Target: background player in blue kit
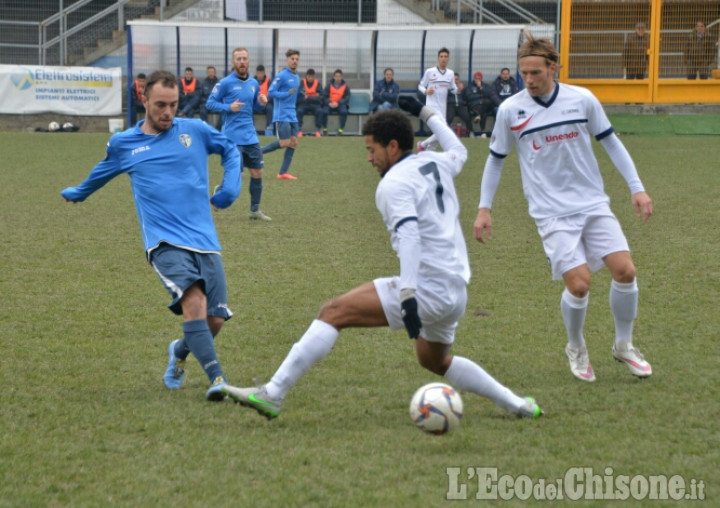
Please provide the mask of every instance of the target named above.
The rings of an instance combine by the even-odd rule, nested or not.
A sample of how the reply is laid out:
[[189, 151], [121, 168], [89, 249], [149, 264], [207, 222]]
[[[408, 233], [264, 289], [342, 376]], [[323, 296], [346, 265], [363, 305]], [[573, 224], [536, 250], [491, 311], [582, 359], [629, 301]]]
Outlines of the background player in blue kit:
[[393, 330], [406, 329], [413, 343], [420, 365], [433, 373], [443, 376], [457, 389], [469, 391], [488, 398], [509, 412], [528, 418], [537, 418], [543, 413], [533, 399], [520, 397], [497, 381], [475, 362], [450, 353], [457, 325], [465, 310], [470, 272], [465, 241], [459, 221], [459, 204], [454, 182], [467, 158], [467, 150], [447, 125], [445, 117], [412, 98], [400, 97], [399, 106], [421, 118], [437, 136], [444, 153], [426, 152], [413, 155], [413, 128], [406, 113], [395, 109], [385, 110], [370, 116], [363, 126], [368, 160], [381, 175], [374, 200], [390, 235], [390, 241], [400, 260], [400, 275], [367, 282], [324, 304], [317, 317], [289, 353], [269, 382], [261, 387], [241, 388], [226, 385], [222, 390], [239, 403], [253, 408], [268, 418], [277, 418], [286, 395], [308, 369], [328, 354], [344, 328], [389, 326]]
[[607, 265], [612, 277], [609, 301], [615, 324], [615, 337], [611, 355], [618, 361], [625, 363], [633, 375], [646, 378], [652, 374], [651, 366], [632, 344], [633, 327], [638, 305], [638, 291], [635, 268], [626, 239], [617, 219], [610, 209], [610, 199], [603, 189], [603, 181], [591, 143], [592, 136], [601, 144], [629, 186], [632, 204], [637, 214], [646, 221], [653, 212], [652, 201], [645, 191], [629, 153], [616, 135], [599, 101], [588, 89], [555, 82], [554, 77], [558, 68], [559, 54], [547, 38], [535, 38], [526, 31], [526, 41], [518, 52], [519, 70], [525, 84], [524, 90], [506, 99], [499, 107], [482, 179], [479, 209], [474, 226], [474, 235], [481, 243], [492, 236], [490, 209], [499, 183], [504, 161], [514, 144], [517, 148], [524, 193], [529, 205], [529, 214], [534, 219], [551, 267], [553, 279], [565, 281], [565, 288], [561, 297], [561, 311], [568, 339], [565, 349], [572, 375], [586, 382], [595, 381], [595, 373], [590, 363], [583, 333], [588, 304], [591, 273]]
[[277, 75], [269, 87], [268, 94], [273, 100], [273, 120], [275, 124], [278, 139], [262, 148], [262, 153], [267, 153], [285, 147], [285, 151], [282, 164], [277, 176], [278, 179], [297, 180], [297, 178], [288, 172], [297, 144], [297, 139], [299, 131], [296, 112], [297, 93], [300, 85], [297, 69], [299, 61], [299, 50], [289, 49], [286, 53], [286, 61], [287, 67]]
[[249, 192], [251, 197], [249, 219], [268, 221], [272, 220], [259, 209], [262, 195], [262, 180], [264, 163], [262, 152], [254, 125], [253, 110], [258, 110], [267, 104], [267, 97], [260, 93], [259, 83], [249, 75], [249, 52], [244, 48], [235, 48], [232, 53], [232, 63], [234, 71], [220, 81], [213, 89], [207, 101], [206, 107], [209, 111], [221, 112], [223, 121], [222, 132], [237, 145], [242, 157], [242, 165], [249, 168], [250, 174]]
[[[147, 258], [173, 299], [169, 307], [173, 312], [183, 316], [183, 338], [170, 342], [168, 364], [164, 377], [167, 389], [179, 389], [183, 381], [185, 360], [192, 351], [211, 382], [205, 398], [214, 401], [224, 400], [225, 396], [221, 390], [226, 381], [218, 360], [213, 340], [226, 320], [233, 316], [227, 305], [227, 291], [220, 245], [212, 217], [211, 206], [222, 209], [229, 207], [239, 194], [241, 186], [240, 155], [234, 144], [218, 131], [200, 120], [175, 118], [179, 100], [178, 80], [172, 73], [157, 70], [147, 78], [144, 99], [147, 117], [133, 128], [112, 136], [107, 145], [105, 157], [79, 186], [65, 188], [61, 194], [67, 202], [81, 202], [115, 177], [124, 173], [129, 175]], [[207, 159], [210, 154], [220, 154], [225, 178], [209, 200]]]

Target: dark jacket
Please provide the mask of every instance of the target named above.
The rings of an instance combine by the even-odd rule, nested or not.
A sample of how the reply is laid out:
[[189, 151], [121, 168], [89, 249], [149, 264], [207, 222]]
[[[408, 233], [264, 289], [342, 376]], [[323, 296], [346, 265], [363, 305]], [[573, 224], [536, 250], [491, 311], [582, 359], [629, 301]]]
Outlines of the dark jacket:
[[479, 88], [474, 82], [463, 90], [463, 97], [470, 111], [476, 111], [479, 106], [499, 106], [501, 102], [495, 90], [490, 86], [484, 83]]
[[647, 51], [649, 47], [649, 37], [646, 33], [640, 36], [636, 33], [632, 33], [627, 38], [622, 53], [622, 58], [623, 66], [628, 74], [645, 74], [647, 66], [647, 62], [648, 58]]
[[373, 95], [373, 100], [370, 106], [370, 111], [374, 111], [377, 107], [386, 102], [390, 103], [394, 107], [398, 107], [397, 103], [400, 91], [399, 87], [394, 80], [388, 83], [384, 78], [375, 84]]
[[212, 79], [207, 77], [200, 83], [201, 89], [201, 104], [205, 103], [210, 95], [214, 87], [220, 80], [216, 77]]
[[684, 64], [690, 68], [701, 68], [706, 67], [714, 60], [716, 53], [716, 47], [715, 42], [711, 37], [710, 33], [706, 30], [701, 38], [698, 36], [697, 32], [693, 32], [686, 40], [684, 51]]
[[502, 102], [511, 96], [518, 92], [518, 86], [516, 80], [512, 76], [506, 81], [502, 80], [500, 76], [498, 76], [493, 83], [493, 88], [499, 99], [501, 103]]

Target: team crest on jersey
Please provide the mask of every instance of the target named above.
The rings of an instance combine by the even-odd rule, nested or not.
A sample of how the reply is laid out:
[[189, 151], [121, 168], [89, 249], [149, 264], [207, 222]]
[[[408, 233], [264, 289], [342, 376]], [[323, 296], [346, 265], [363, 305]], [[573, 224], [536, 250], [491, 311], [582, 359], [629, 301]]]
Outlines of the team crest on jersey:
[[192, 139], [190, 135], [188, 134], [182, 133], [184, 134], [180, 134], [179, 139], [180, 143], [185, 147], [188, 148], [190, 147], [192, 143]]

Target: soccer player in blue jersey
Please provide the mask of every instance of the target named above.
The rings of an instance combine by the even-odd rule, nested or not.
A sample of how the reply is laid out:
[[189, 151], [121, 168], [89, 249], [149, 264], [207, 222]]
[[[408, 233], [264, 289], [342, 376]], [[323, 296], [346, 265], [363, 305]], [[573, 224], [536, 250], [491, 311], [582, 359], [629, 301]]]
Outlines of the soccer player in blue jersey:
[[[219, 132], [200, 120], [175, 118], [179, 101], [178, 80], [171, 72], [157, 71], [148, 76], [143, 100], [146, 108], [145, 119], [132, 128], [112, 136], [107, 145], [105, 158], [93, 168], [86, 180], [76, 187], [68, 187], [60, 192], [67, 202], [81, 202], [115, 177], [123, 173], [129, 175], [147, 258], [173, 299], [168, 308], [183, 317], [183, 338], [171, 342], [164, 382], [168, 389], [179, 389], [183, 381], [185, 362], [189, 353], [195, 355], [211, 383], [206, 393], [207, 400], [220, 401], [226, 397], [221, 390], [226, 380], [218, 360], [213, 340], [226, 320], [233, 316], [227, 305], [227, 291], [220, 245], [211, 213], [211, 205], [219, 209], [229, 207], [239, 194], [241, 186], [240, 155], [234, 144]], [[210, 154], [221, 155], [224, 174], [222, 183], [209, 200], [207, 159]]]
[[635, 267], [621, 226], [609, 207], [610, 199], [603, 189], [603, 181], [591, 142], [593, 137], [601, 144], [628, 185], [634, 210], [645, 221], [652, 215], [653, 202], [646, 192], [629, 153], [616, 135], [598, 99], [588, 89], [555, 82], [554, 77], [558, 68], [559, 54], [547, 38], [536, 38], [526, 32], [526, 41], [518, 52], [519, 69], [526, 89], [504, 100], [499, 108], [490, 143], [490, 150], [483, 173], [478, 214], [474, 224], [474, 235], [480, 243], [491, 237], [492, 225], [490, 212], [505, 160], [514, 144], [517, 148], [523, 190], [550, 264], [553, 279], [564, 281], [565, 287], [559, 302], [568, 340], [565, 350], [572, 374], [583, 382], [594, 382], [595, 374], [590, 362], [583, 332], [589, 297], [591, 273], [607, 265], [612, 278], [609, 297], [610, 308], [615, 322], [615, 337], [611, 352], [616, 360], [626, 364], [633, 375], [644, 378], [652, 374], [651, 366], [633, 345], [633, 326], [638, 306], [638, 290]]
[[277, 75], [269, 87], [268, 94], [274, 101], [274, 107], [273, 120], [275, 124], [278, 139], [262, 148], [264, 154], [281, 148], [285, 148], [282, 165], [276, 178], [287, 180], [298, 180], [288, 172], [297, 144], [298, 131], [299, 131], [296, 113], [296, 104], [300, 82], [297, 73], [297, 69], [299, 61], [299, 50], [289, 49], [286, 53], [286, 61], [287, 67]]
[[399, 258], [399, 276], [377, 278], [325, 303], [305, 333], [294, 345], [270, 381], [261, 387], [241, 388], [226, 385], [223, 389], [232, 399], [259, 412], [268, 418], [278, 417], [287, 394], [305, 372], [329, 353], [343, 329], [351, 327], [372, 327], [389, 326], [393, 331], [405, 328], [413, 343], [419, 364], [426, 369], [445, 378], [455, 387], [490, 399], [504, 409], [519, 416], [534, 419], [543, 415], [542, 411], [532, 398], [519, 396], [496, 380], [480, 366], [468, 358], [451, 354], [457, 325], [465, 310], [470, 272], [466, 246], [459, 220], [459, 203], [453, 179], [460, 173], [467, 158], [467, 150], [447, 125], [446, 118], [412, 98], [400, 97], [400, 107], [421, 118], [438, 138], [444, 153], [427, 151], [413, 155], [413, 128], [406, 113], [391, 109], [371, 115], [363, 126], [367, 159], [378, 172], [381, 179], [375, 194], [375, 201], [390, 236], [390, 243]]
[[261, 149], [254, 125], [253, 110], [258, 110], [267, 104], [267, 97], [260, 93], [259, 83], [249, 75], [249, 67], [250, 63], [248, 50], [244, 48], [235, 48], [232, 53], [232, 63], [234, 71], [215, 85], [207, 101], [206, 106], [208, 110], [222, 113], [222, 132], [236, 144], [242, 158], [242, 165], [249, 168], [250, 174], [249, 192], [251, 197], [249, 219], [268, 221], [272, 220], [259, 209], [262, 192], [262, 179], [264, 163]]

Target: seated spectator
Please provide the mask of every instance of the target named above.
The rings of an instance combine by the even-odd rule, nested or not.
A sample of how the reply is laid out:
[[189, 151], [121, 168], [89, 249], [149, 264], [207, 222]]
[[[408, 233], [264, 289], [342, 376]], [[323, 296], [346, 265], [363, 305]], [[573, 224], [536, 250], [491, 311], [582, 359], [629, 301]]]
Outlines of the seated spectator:
[[452, 125], [455, 116], [458, 116], [462, 121], [470, 137], [474, 137], [472, 129], [472, 122], [462, 92], [465, 88], [463, 83], [458, 74], [454, 74], [454, 78], [458, 93], [457, 95], [450, 93], [448, 94], [446, 118], [448, 124]]
[[137, 122], [138, 114], [143, 119], [146, 111], [143, 103], [144, 89], [145, 91], [146, 75], [143, 73], [139, 73], [136, 78], [130, 86], [130, 104], [128, 108], [130, 115], [130, 127], [134, 126]]
[[324, 112], [323, 107], [324, 103], [322, 86], [316, 78], [315, 70], [311, 68], [307, 70], [305, 78], [300, 81], [300, 86], [296, 112], [298, 121], [298, 138], [304, 135], [302, 129], [304, 114], [313, 114], [315, 117], [315, 136], [320, 138], [323, 125]]
[[503, 68], [499, 76], [494, 80], [493, 87], [501, 103], [509, 97], [517, 93], [518, 91], [518, 86], [516, 80], [511, 76], [509, 68]]
[[[206, 122], [208, 121], [208, 111], [206, 107], [206, 103], [215, 86], [220, 81], [216, 74], [216, 70], [214, 66], [208, 66], [206, 70], [206, 78], [201, 82], [200, 115], [200, 119]], [[221, 115], [218, 115], [218, 120], [215, 126], [219, 131], [222, 126], [222, 119]]]
[[324, 90], [325, 104], [323, 108], [323, 134], [327, 134], [327, 124], [329, 114], [337, 114], [340, 116], [338, 134], [342, 134], [347, 120], [348, 110], [348, 106], [350, 95], [350, 88], [344, 80], [342, 70], [336, 69], [333, 74], [333, 78]]
[[201, 91], [197, 80], [194, 76], [193, 69], [190, 67], [186, 67], [184, 76], [180, 81], [180, 92], [177, 116], [190, 118], [193, 117], [199, 106], [201, 95]]
[[[266, 75], [265, 66], [261, 64], [256, 67], [256, 75], [254, 76], [260, 87], [260, 93], [268, 97], [268, 90], [272, 80]], [[266, 123], [264, 135], [269, 136], [273, 136], [273, 100], [268, 100], [267, 105], [256, 110], [256, 111], [265, 115]]]
[[485, 129], [487, 116], [494, 111], [496, 107], [500, 105], [500, 100], [492, 87], [482, 82], [483, 75], [482, 72], [476, 72], [473, 76], [473, 84], [464, 90], [464, 99], [467, 105], [470, 115], [475, 117], [473, 119], [474, 124], [479, 122], [481, 137], [486, 137]]
[[394, 72], [392, 68], [386, 68], [384, 71], [384, 78], [376, 83], [373, 93], [373, 99], [369, 106], [370, 114], [380, 110], [398, 108], [398, 99], [400, 91], [399, 87], [394, 81]]

